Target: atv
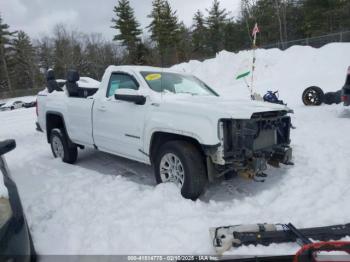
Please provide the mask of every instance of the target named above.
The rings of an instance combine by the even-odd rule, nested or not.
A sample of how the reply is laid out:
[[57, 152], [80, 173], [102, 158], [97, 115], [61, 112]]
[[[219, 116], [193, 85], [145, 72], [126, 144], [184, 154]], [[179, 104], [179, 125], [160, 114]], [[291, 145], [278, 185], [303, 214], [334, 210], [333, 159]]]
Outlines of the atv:
[[305, 105], [310, 106], [310, 105], [314, 106], [318, 106], [322, 104], [323, 103], [329, 105], [334, 104], [338, 104], [342, 102], [343, 102], [345, 107], [350, 105], [350, 68], [349, 66], [347, 73], [346, 81], [344, 86], [342, 89], [335, 92], [330, 92], [324, 93], [322, 89], [319, 87], [315, 86], [311, 86], [305, 89], [302, 95], [302, 100], [304, 104]]

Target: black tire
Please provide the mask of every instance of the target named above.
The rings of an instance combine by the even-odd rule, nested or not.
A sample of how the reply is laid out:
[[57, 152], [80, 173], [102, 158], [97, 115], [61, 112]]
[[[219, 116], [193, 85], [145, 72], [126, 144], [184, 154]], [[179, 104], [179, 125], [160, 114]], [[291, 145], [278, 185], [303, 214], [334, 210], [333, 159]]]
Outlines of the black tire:
[[334, 93], [334, 103], [336, 104], [340, 104], [342, 101], [341, 97], [342, 95], [342, 90], [340, 90]]
[[207, 174], [204, 159], [202, 155], [196, 147], [192, 144], [188, 142], [179, 140], [170, 141], [161, 146], [161, 147], [155, 155], [154, 164], [154, 170], [157, 183], [163, 183], [160, 172], [160, 167], [162, 159], [165, 155], [169, 153], [174, 155], [180, 160], [184, 170], [184, 181], [181, 187], [181, 194], [184, 198], [188, 199], [195, 200], [202, 194], [206, 186], [207, 182]]
[[[67, 163], [72, 164], [76, 162], [78, 153], [77, 150], [77, 146], [75, 145], [69, 145], [67, 136], [63, 129], [60, 129], [56, 128], [51, 130], [50, 137], [51, 150], [55, 158], [59, 157], [61, 158], [63, 162]], [[55, 141], [59, 142], [60, 141], [62, 145], [63, 149], [62, 154], [61, 156], [56, 153], [54, 147]], [[55, 140], [58, 139], [59, 141]]]
[[324, 103], [328, 105], [330, 105], [334, 103], [335, 103], [335, 92], [328, 92], [324, 94]]
[[309, 105], [317, 106], [321, 105], [324, 99], [324, 93], [321, 88], [320, 88], [316, 86], [312, 86], [305, 89], [302, 95], [302, 100], [304, 104], [304, 105], [311, 106]]

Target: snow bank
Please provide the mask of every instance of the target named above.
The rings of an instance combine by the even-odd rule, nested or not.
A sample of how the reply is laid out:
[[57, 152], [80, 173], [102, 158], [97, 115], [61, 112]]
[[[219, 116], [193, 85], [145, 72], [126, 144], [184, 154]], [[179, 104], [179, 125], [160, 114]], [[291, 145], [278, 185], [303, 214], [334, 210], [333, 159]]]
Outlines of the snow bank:
[[11, 104], [16, 101], [27, 102], [32, 102], [36, 100], [36, 96], [22, 96], [24, 97], [19, 97], [13, 98], [1, 99], [0, 97], [0, 103], [7, 103], [4, 105], [2, 106], [7, 106]]
[[[333, 43], [324, 46], [318, 49], [306, 46], [294, 46], [284, 51], [277, 49], [257, 49], [256, 56], [255, 87], [259, 93], [264, 94], [269, 90], [279, 90], [280, 97], [289, 103], [289, 105], [301, 105], [301, 95], [304, 89], [309, 86], [314, 85], [321, 87], [325, 91], [337, 91], [344, 85], [346, 72], [350, 62], [349, 58], [350, 48], [350, 43]], [[173, 69], [193, 74], [202, 79], [220, 93], [227, 96], [240, 97], [244, 99], [249, 99], [249, 94], [246, 85], [242, 79], [236, 80], [236, 76], [251, 69], [252, 51], [242, 51], [236, 54], [225, 51], [221, 51], [214, 59], [210, 59], [203, 62], [192, 61], [174, 66]], [[250, 75], [247, 79], [250, 84]]]
[[[327, 91], [339, 89], [343, 84], [346, 70], [349, 63], [350, 44], [331, 44], [319, 49], [304, 47], [293, 47], [283, 52], [275, 49], [257, 51], [257, 86], [260, 92], [272, 89], [279, 89], [282, 97], [296, 112], [292, 117], [296, 129], [292, 131], [292, 143], [295, 165], [277, 169], [271, 168], [267, 171], [269, 175], [263, 184], [239, 178], [226, 181], [220, 180], [210, 185], [205, 195], [195, 202], [183, 199], [173, 185], [156, 185], [151, 168], [138, 163], [92, 150], [80, 150], [78, 162], [74, 165], [65, 164], [53, 158], [45, 135], [34, 131], [35, 109], [29, 109], [0, 112], [0, 139], [15, 138], [17, 142], [16, 150], [6, 155], [10, 169], [20, 191], [35, 245], [39, 254], [215, 254], [209, 232], [209, 227], [245, 223], [293, 223], [298, 227], [322, 226], [349, 222], [350, 214], [350, 167], [349, 163], [350, 149], [350, 110], [340, 105], [313, 107], [302, 106], [301, 91], [309, 85], [318, 85]], [[250, 58], [250, 52], [231, 53], [222, 52], [215, 58], [202, 63], [195, 61], [175, 67], [193, 73], [203, 79], [221, 93], [247, 98], [247, 91], [243, 82], [234, 80], [236, 75], [245, 70]], [[260, 246], [239, 247], [226, 253], [235, 255], [284, 254], [295, 253], [299, 247], [295, 244], [275, 244], [268, 247]]]

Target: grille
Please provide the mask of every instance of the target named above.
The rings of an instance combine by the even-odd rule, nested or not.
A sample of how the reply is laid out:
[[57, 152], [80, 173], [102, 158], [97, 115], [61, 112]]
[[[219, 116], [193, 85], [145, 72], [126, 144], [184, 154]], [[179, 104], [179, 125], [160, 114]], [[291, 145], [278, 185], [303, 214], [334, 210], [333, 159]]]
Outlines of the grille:
[[261, 130], [259, 133], [258, 137], [255, 139], [254, 138], [253, 146], [253, 150], [258, 150], [266, 148], [271, 147], [277, 144], [277, 134], [275, 129], [269, 129], [265, 130]]

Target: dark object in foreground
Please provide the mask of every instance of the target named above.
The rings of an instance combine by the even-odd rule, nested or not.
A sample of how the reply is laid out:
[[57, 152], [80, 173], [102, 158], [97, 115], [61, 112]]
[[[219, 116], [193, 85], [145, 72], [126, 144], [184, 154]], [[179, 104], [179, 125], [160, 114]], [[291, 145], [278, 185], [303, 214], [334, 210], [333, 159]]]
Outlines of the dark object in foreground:
[[35, 251], [32, 240], [23, 211], [16, 185], [12, 179], [8, 170], [5, 159], [3, 155], [12, 150], [17, 146], [14, 140], [7, 140], [0, 143], [0, 179], [3, 179], [6, 188], [8, 192], [8, 197], [0, 197], [0, 261], [35, 261]]
[[[350, 224], [321, 227], [298, 229], [299, 235], [296, 234], [294, 229], [289, 227], [289, 224], [255, 224], [253, 225], [242, 225], [211, 228], [210, 231], [212, 238], [214, 247], [219, 254], [221, 254], [232, 247], [238, 247], [244, 245], [256, 245], [260, 244], [265, 246], [274, 243], [297, 242], [298, 240], [302, 240], [301, 237], [308, 238], [321, 241], [336, 240], [340, 239], [346, 236], [350, 236]], [[303, 241], [304, 244], [307, 244]]]

